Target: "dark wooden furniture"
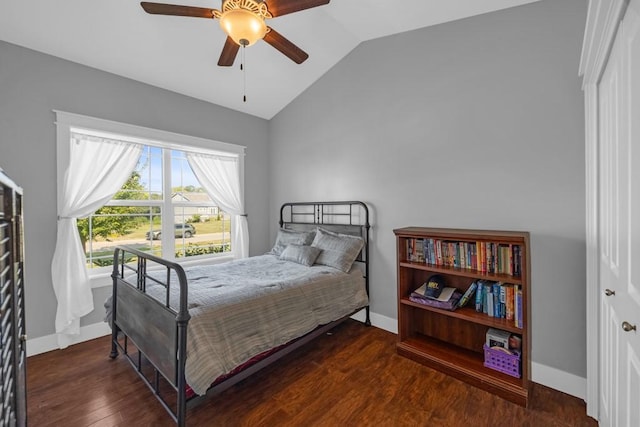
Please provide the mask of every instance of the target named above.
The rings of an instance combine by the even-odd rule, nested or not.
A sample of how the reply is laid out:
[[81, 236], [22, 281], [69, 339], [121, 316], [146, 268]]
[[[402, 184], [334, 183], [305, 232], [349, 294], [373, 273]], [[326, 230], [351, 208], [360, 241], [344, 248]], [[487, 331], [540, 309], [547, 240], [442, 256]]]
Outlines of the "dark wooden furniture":
[[26, 426], [26, 347], [24, 297], [23, 264], [22, 209], [22, 190], [0, 168], [0, 376], [0, 399], [2, 410], [0, 425], [7, 426]]
[[[185, 273], [180, 265], [129, 247], [117, 247], [114, 254], [112, 313], [112, 343], [111, 358], [117, 357], [119, 349], [126, 356], [142, 379], [179, 426], [185, 426], [187, 408], [225, 390], [348, 319], [350, 315], [320, 327], [305, 335], [265, 354], [253, 363], [244, 365], [236, 372], [213, 384], [206, 395], [189, 397], [185, 377], [185, 365], [187, 350], [187, 327], [190, 317], [188, 306], [188, 285]], [[367, 206], [361, 201], [345, 202], [318, 202], [288, 203], [282, 206], [280, 213], [280, 227], [288, 229], [302, 231], [312, 230], [319, 226], [330, 231], [361, 236], [364, 240], [364, 247], [355, 262], [362, 264], [367, 292], [369, 288], [369, 216]], [[146, 293], [146, 286], [150, 280], [167, 288], [167, 300], [162, 302]], [[176, 311], [170, 306], [169, 295], [171, 285], [180, 289], [179, 307]], [[160, 267], [166, 270], [166, 280], [161, 282], [147, 274], [147, 268]], [[369, 309], [367, 305], [365, 324], [370, 325]], [[133, 266], [128, 262], [132, 259], [137, 259], [137, 265]], [[178, 284], [170, 280], [172, 276], [177, 277]]]
[[[529, 233], [523, 232], [488, 231], [411, 227], [394, 230], [397, 242], [398, 331], [397, 353], [434, 368], [521, 405], [527, 406], [530, 392], [530, 340], [528, 310], [530, 288], [529, 271]], [[455, 287], [464, 292], [474, 280], [482, 279], [519, 285], [522, 289], [523, 328], [516, 327], [514, 321], [489, 316], [475, 311], [474, 296], [467, 306], [451, 311], [443, 310], [411, 301], [409, 295], [434, 274], [442, 275], [448, 286]], [[521, 274], [517, 276], [508, 274], [490, 273], [465, 268], [453, 267], [409, 260], [408, 241], [421, 241], [431, 239], [449, 242], [467, 242], [475, 245], [481, 242], [506, 245], [519, 245], [521, 249]], [[497, 328], [521, 336], [522, 340], [521, 369], [521, 379], [484, 367], [483, 345], [488, 328]]]

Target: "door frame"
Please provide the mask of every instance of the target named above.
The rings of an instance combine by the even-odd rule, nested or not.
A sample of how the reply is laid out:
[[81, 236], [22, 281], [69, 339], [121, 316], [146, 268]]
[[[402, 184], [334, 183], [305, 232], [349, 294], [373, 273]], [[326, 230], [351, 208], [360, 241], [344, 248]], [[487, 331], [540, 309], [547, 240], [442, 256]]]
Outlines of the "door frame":
[[[599, 137], [598, 86], [608, 61], [609, 55], [620, 23], [626, 10], [629, 0], [590, 0], [584, 36], [579, 73], [583, 78], [583, 88], [585, 99], [585, 183], [586, 237], [586, 324], [587, 389], [586, 393], [587, 415], [599, 420], [599, 368], [600, 320], [599, 301], [601, 297], [599, 286], [599, 224], [598, 157]], [[589, 334], [588, 331], [597, 331]]]

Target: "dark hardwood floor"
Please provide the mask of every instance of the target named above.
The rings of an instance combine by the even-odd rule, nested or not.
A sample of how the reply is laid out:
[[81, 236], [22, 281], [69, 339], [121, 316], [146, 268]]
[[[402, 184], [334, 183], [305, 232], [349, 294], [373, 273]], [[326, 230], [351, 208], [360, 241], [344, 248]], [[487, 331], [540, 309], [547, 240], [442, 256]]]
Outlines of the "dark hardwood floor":
[[[367, 328], [355, 321], [349, 321], [334, 329], [330, 335], [325, 335], [209, 401], [189, 411], [187, 421], [188, 426], [486, 426], [597, 426], [596, 422], [585, 415], [585, 405], [583, 401], [539, 385], [534, 385], [530, 408], [523, 408], [395, 354], [395, 335], [373, 327]], [[109, 338], [105, 337], [68, 348], [28, 358], [28, 422], [30, 426], [172, 426], [171, 419], [122, 356], [114, 360], [109, 359]]]

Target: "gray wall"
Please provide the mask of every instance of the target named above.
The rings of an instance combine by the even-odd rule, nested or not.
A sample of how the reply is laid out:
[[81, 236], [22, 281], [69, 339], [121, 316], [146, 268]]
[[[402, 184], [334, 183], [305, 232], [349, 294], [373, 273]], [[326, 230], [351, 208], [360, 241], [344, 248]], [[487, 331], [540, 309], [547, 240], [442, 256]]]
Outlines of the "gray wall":
[[[54, 109], [239, 144], [246, 145], [246, 202], [250, 219], [251, 255], [266, 251], [276, 232], [278, 207], [285, 201], [359, 199], [368, 202], [372, 210], [373, 224], [372, 308], [375, 313], [396, 318], [394, 228], [410, 225], [528, 230], [532, 237], [532, 309], [533, 361], [585, 377], [585, 279], [583, 101], [577, 71], [586, 11], [585, 0], [545, 1], [364, 43], [269, 122], [0, 41], [0, 166], [25, 189], [27, 329], [31, 339], [53, 333], [56, 304], [50, 277], [50, 264], [55, 244], [56, 178]], [[95, 312], [83, 319], [82, 325], [101, 321], [101, 306], [109, 288], [94, 289]]]
[[584, 142], [583, 98], [577, 72], [587, 6], [585, 0], [545, 1], [363, 43], [270, 122], [270, 169], [271, 237], [275, 236], [277, 206], [291, 200], [360, 199], [373, 208], [372, 311], [396, 319], [395, 252], [394, 228], [411, 225], [441, 227], [519, 230], [531, 231], [532, 261], [532, 361], [584, 377], [586, 373], [585, 289]]
[[[269, 228], [265, 208], [268, 204], [267, 121], [174, 93], [26, 49], [0, 41], [0, 165], [25, 191], [25, 224], [26, 326], [30, 339], [53, 334], [56, 305], [50, 274], [56, 235], [56, 136], [53, 109], [60, 110], [189, 135], [247, 146], [246, 155], [245, 198], [250, 221], [250, 254], [263, 253], [268, 245]], [[95, 311], [81, 320], [83, 325], [102, 321], [103, 313], [102, 305], [110, 288], [99, 288], [94, 290]]]

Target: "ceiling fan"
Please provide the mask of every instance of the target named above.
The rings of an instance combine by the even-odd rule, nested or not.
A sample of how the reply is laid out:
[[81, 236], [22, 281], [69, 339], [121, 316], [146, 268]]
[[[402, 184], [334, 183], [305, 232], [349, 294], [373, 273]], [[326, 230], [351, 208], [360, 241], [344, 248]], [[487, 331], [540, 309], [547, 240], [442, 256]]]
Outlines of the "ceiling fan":
[[249, 46], [262, 39], [299, 65], [308, 58], [308, 54], [266, 24], [264, 20], [328, 4], [331, 0], [223, 0], [221, 10], [197, 7], [147, 2], [141, 2], [141, 6], [147, 13], [154, 14], [219, 19], [221, 27], [228, 35], [218, 62], [219, 66], [232, 66], [240, 46]]

